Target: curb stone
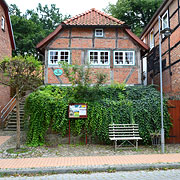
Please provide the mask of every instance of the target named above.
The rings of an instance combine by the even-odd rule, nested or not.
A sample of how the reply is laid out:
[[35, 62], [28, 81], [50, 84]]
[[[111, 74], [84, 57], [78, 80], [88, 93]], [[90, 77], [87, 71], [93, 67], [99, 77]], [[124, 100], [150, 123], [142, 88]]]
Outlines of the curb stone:
[[179, 169], [180, 169], [180, 163], [160, 163], [158, 164], [142, 164], [124, 165], [104, 165], [86, 166], [80, 166], [62, 167], [55, 167], [37, 168], [32, 168], [14, 169], [0, 169], [0, 174], [12, 175], [15, 174], [28, 174], [47, 173], [52, 173], [61, 174], [77, 172], [77, 173], [83, 171], [98, 172], [104, 172], [109, 170], [122, 171], [130, 171], [149, 170], [153, 170], [166, 168]]

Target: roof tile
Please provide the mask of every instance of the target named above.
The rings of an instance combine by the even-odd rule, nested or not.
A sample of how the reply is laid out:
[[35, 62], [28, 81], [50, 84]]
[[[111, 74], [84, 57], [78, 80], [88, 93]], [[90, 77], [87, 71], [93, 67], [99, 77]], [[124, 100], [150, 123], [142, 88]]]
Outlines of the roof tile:
[[117, 19], [100, 11], [95, 9], [96, 8], [93, 8], [89, 10], [84, 13], [78, 15], [69, 19], [65, 20], [63, 23], [67, 25], [120, 25], [124, 24], [124, 22]]

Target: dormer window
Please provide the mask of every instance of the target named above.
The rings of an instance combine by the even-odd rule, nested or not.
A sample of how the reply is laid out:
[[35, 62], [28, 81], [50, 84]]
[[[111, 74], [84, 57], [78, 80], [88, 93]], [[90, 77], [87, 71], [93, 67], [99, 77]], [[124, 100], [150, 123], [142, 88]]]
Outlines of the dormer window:
[[4, 30], [5, 30], [5, 19], [2, 15], [1, 22], [1, 29]]
[[103, 37], [103, 29], [95, 29], [95, 37]]

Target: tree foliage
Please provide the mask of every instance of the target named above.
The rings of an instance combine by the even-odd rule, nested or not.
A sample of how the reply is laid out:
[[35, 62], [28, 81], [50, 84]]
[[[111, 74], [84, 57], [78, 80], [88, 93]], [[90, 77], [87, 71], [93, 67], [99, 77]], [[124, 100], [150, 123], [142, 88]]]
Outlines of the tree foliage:
[[42, 75], [42, 68], [40, 62], [35, 59], [34, 57], [30, 56], [23, 57], [21, 56], [15, 56], [17, 57], [9, 58], [5, 58], [1, 61], [0, 62], [0, 73], [1, 75], [0, 80], [0, 84], [6, 85], [12, 87], [16, 88], [16, 104], [17, 134], [17, 141], [16, 148], [19, 149], [20, 147], [20, 110], [19, 106], [20, 96], [24, 90], [34, 89], [40, 85], [42, 81], [41, 79]]
[[27, 54], [32, 55], [36, 55], [37, 57], [37, 53], [35, 48], [38, 42], [39, 42], [53, 31], [58, 25], [59, 24], [67, 18], [70, 16], [64, 16], [60, 13], [60, 9], [56, 7], [56, 5], [55, 4], [51, 4], [50, 9], [46, 4], [44, 7], [39, 3], [37, 8], [32, 10], [27, 10], [23, 15], [20, 10], [15, 4], [11, 4], [10, 9], [10, 14], [13, 28], [16, 45], [16, 50], [13, 55], [23, 55], [23, 56]]
[[[106, 83], [107, 79], [107, 74], [106, 74], [102, 71], [100, 71], [96, 73], [93, 74], [89, 64], [81, 65], [75, 64], [71, 65], [67, 63], [60, 63], [63, 69], [65, 77], [67, 77], [70, 83], [74, 86], [78, 86], [79, 88], [88, 87], [93, 83], [94, 84], [97, 86], [99, 86]], [[92, 75], [93, 77], [91, 77]], [[93, 80], [94, 77], [94, 81]]]
[[40, 62], [39, 62], [32, 56], [26, 56], [24, 57], [20, 56], [16, 56], [12, 58], [4, 58], [0, 63], [0, 72], [3, 73], [4, 77], [3, 75], [1, 79], [0, 77], [0, 83], [16, 88], [16, 87], [26, 89], [24, 90], [31, 89], [32, 89], [36, 87], [40, 84], [41, 84], [42, 70]]
[[115, 17], [123, 21], [125, 21], [126, 24], [130, 26], [132, 30], [136, 35], [140, 35], [143, 29], [147, 24], [150, 20], [162, 2], [164, 0], [118, 0], [116, 4], [109, 4], [105, 11], [111, 14]]

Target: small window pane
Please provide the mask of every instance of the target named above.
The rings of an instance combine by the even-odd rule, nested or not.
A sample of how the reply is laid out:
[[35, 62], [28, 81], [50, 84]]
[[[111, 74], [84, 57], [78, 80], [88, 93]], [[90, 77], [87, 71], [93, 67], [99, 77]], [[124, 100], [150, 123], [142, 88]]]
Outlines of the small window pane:
[[133, 52], [125, 52], [125, 64], [133, 64]]
[[115, 64], [123, 64], [123, 52], [115, 52]]
[[96, 52], [90, 52], [90, 63], [93, 64], [98, 64], [98, 53]]
[[53, 64], [57, 64], [58, 60], [58, 51], [53, 51], [51, 52], [50, 53], [50, 63]]
[[100, 52], [100, 64], [108, 64], [109, 62], [108, 52]]
[[67, 51], [60, 51], [60, 62], [68, 62], [69, 56], [69, 52]]

